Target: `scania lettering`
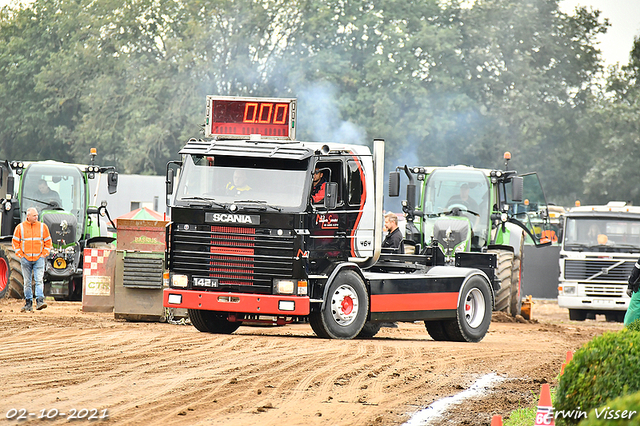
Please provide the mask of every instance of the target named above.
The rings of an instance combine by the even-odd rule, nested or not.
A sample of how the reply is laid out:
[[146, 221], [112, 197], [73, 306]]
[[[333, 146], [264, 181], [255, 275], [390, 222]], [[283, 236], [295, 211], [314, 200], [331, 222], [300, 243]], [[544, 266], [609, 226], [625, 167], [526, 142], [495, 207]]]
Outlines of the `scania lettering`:
[[[373, 153], [368, 146], [334, 143], [297, 142], [294, 131], [296, 100], [223, 97], [207, 97], [206, 139], [192, 139], [180, 150], [181, 160], [170, 162], [167, 168], [167, 193], [171, 198], [171, 222], [167, 228], [166, 265], [169, 272], [168, 288], [164, 289], [164, 307], [187, 308], [193, 325], [202, 332], [231, 333], [243, 324], [308, 322], [319, 337], [344, 339], [375, 336], [383, 321], [424, 321], [426, 330], [434, 339], [477, 342], [484, 337], [489, 326], [499, 283], [495, 277], [496, 255], [489, 252], [457, 255], [455, 265], [445, 266], [442, 249], [435, 244], [414, 255], [382, 252], [384, 141], [373, 141]], [[311, 198], [315, 170], [321, 171], [324, 198], [317, 203]], [[241, 191], [227, 191], [238, 170], [247, 178]]]

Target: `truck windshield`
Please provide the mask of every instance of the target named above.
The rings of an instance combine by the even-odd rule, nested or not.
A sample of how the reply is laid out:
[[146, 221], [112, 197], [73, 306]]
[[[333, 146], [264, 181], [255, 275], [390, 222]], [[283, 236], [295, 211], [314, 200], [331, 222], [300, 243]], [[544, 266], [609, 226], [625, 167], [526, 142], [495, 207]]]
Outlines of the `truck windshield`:
[[311, 176], [307, 173], [308, 160], [303, 161], [273, 158], [255, 158], [224, 156], [215, 156], [189, 155], [185, 160], [176, 190], [175, 204], [190, 205], [196, 203], [208, 202], [212, 205], [234, 203], [253, 203], [280, 208], [299, 208], [306, 200], [304, 196], [307, 180]]
[[589, 217], [587, 218], [567, 218], [564, 231], [563, 246], [566, 250], [584, 250], [588, 249], [596, 251], [640, 251], [640, 220], [600, 217]]
[[22, 221], [26, 220], [26, 210], [31, 207], [35, 207], [40, 212], [47, 210], [59, 211], [74, 215], [77, 221], [76, 240], [80, 240], [84, 229], [84, 219], [86, 212], [86, 199], [83, 173], [75, 166], [59, 164], [33, 163], [25, 170], [22, 182], [22, 194], [21, 217]]
[[469, 218], [475, 236], [482, 238], [486, 241], [488, 232], [489, 220], [489, 201], [490, 196], [488, 182], [482, 171], [476, 170], [441, 169], [433, 171], [427, 181], [423, 202], [423, 208], [426, 215], [424, 220], [427, 227], [440, 215], [451, 211], [456, 207], [461, 215]]

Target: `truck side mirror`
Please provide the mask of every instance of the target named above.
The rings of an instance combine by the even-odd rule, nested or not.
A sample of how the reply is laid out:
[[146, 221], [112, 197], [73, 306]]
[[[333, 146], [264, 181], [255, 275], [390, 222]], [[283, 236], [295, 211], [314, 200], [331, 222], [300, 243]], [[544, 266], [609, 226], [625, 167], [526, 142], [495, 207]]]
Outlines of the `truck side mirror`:
[[109, 171], [107, 177], [108, 192], [109, 194], [113, 194], [117, 192], [118, 177], [118, 173], [114, 171]]
[[389, 173], [389, 196], [392, 197], [398, 197], [400, 193], [400, 176], [399, 172], [395, 171]]
[[330, 182], [326, 184], [324, 202], [325, 208], [331, 210], [336, 208], [337, 204], [338, 184], [335, 182]]
[[174, 178], [174, 170], [170, 168], [167, 169], [166, 186], [166, 194], [170, 196], [173, 192]]
[[523, 178], [518, 176], [514, 176], [516, 177], [512, 177], [512, 193], [511, 198], [513, 202], [518, 203], [522, 202], [523, 200], [524, 185]]

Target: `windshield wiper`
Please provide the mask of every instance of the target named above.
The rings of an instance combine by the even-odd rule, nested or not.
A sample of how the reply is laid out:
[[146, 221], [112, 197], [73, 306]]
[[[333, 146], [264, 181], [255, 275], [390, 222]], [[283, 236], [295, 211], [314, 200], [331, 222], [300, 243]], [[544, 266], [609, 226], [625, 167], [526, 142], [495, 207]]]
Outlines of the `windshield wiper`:
[[268, 207], [279, 212], [283, 209], [267, 204], [267, 202], [263, 200], [238, 200], [233, 202], [235, 203], [233, 204], [240, 204], [249, 203], [258, 204], [265, 209]]
[[214, 205], [218, 207], [225, 208], [225, 205], [222, 204], [215, 201], [215, 199], [206, 197], [196, 196], [193, 196], [189, 197], [185, 197], [178, 199], [181, 201], [193, 200], [198, 201], [206, 201], [208, 206], [214, 206]]

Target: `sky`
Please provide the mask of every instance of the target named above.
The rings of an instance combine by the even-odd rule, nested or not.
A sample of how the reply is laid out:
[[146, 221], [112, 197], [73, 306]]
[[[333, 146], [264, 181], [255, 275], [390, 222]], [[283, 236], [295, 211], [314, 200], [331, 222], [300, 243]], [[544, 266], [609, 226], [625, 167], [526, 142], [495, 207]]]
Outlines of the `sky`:
[[[606, 66], [618, 63], [624, 65], [628, 63], [629, 56], [633, 43], [634, 37], [640, 36], [640, 0], [560, 0], [560, 7], [565, 13], [570, 13], [574, 10], [576, 6], [584, 6], [602, 11], [601, 16], [609, 19], [611, 25], [606, 34], [598, 36], [599, 46]], [[11, 3], [16, 0], [0, 0], [0, 6]]]
[[640, 0], [561, 0], [560, 5], [561, 9], [566, 13], [570, 13], [574, 10], [576, 6], [585, 6], [589, 8], [597, 9], [601, 11], [601, 17], [608, 18], [611, 25], [608, 29], [607, 33], [598, 37], [599, 43], [598, 48], [601, 50], [606, 66], [618, 63], [622, 65], [628, 64], [629, 54], [632, 49], [634, 37], [640, 36]]

